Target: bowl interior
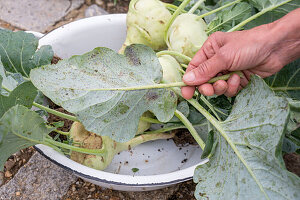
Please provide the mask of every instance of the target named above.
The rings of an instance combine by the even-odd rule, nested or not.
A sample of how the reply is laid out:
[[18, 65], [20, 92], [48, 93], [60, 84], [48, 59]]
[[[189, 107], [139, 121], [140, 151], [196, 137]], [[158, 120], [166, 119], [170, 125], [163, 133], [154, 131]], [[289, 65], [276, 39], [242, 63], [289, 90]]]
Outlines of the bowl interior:
[[[40, 39], [40, 45], [51, 45], [56, 55], [62, 58], [67, 58], [73, 55], [79, 55], [90, 51], [96, 47], [107, 47], [117, 51], [119, 50], [126, 37], [126, 15], [120, 14], [115, 15], [109, 15], [84, 19], [64, 26], [51, 32]], [[195, 146], [191, 145], [183, 147], [177, 147], [172, 140], [160, 140], [146, 143], [138, 146], [129, 151], [125, 151], [115, 156], [112, 162], [105, 171], [116, 174], [139, 176], [165, 174], [181, 170], [190, 168], [190, 178], [192, 177], [194, 169], [197, 164], [201, 162], [200, 156], [202, 151], [197, 145]], [[133, 168], [140, 169], [136, 172], [133, 172]]]

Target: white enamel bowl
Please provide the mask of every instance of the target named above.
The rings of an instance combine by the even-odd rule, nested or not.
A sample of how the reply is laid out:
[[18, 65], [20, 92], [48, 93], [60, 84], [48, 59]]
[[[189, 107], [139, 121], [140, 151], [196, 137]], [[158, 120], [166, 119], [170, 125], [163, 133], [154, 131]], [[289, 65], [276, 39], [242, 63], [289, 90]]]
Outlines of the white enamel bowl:
[[[116, 155], [111, 164], [103, 171], [95, 170], [77, 163], [48, 147], [43, 145], [37, 145], [36, 148], [40, 153], [53, 162], [75, 174], [75, 175], [100, 186], [117, 190], [130, 191], [138, 191], [153, 190], [165, 187], [192, 179], [195, 167], [206, 162], [208, 160], [201, 160], [200, 157], [202, 150], [197, 146], [177, 147], [172, 140], [160, 140], [143, 144], [129, 151]], [[40, 45], [51, 45], [56, 55], [62, 58], [67, 58], [73, 55], [83, 54], [97, 47], [104, 46], [118, 51], [125, 39], [126, 31], [126, 15], [122, 14], [115, 14], [88, 18], [77, 21], [61, 27], [40, 38]], [[138, 172], [134, 173], [131, 168], [139, 168]], [[37, 32], [36, 36], [41, 36]]]

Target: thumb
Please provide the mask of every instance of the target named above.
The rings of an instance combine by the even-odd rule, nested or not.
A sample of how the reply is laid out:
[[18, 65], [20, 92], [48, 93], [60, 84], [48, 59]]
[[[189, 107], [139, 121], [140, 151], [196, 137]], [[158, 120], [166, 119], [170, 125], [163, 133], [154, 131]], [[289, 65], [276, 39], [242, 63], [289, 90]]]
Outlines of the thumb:
[[213, 57], [202, 63], [196, 68], [186, 73], [183, 77], [183, 81], [188, 85], [200, 85], [207, 82], [208, 81], [212, 78], [216, 76], [219, 72], [226, 70], [226, 62], [217, 54], [213, 56]]

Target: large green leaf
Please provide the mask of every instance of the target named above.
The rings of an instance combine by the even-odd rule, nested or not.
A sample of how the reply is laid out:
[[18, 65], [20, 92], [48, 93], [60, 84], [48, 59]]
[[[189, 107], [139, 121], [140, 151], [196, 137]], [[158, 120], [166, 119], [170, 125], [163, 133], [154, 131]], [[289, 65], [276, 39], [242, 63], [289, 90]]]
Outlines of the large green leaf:
[[133, 45], [125, 49], [125, 56], [118, 54], [107, 48], [97, 48], [81, 56], [74, 56], [69, 59], [63, 60], [55, 65], [50, 65], [32, 70], [30, 76], [33, 84], [55, 103], [61, 106], [70, 112], [75, 114], [84, 125], [87, 130], [94, 132], [100, 135], [106, 135], [117, 141], [122, 142], [126, 141], [134, 137], [137, 130], [139, 119], [145, 111], [149, 110], [155, 114], [158, 119], [163, 122], [169, 121], [173, 116], [176, 108], [177, 98], [175, 94], [171, 90], [165, 89], [140, 90], [130, 91], [92, 91], [89, 89], [100, 88], [125, 87], [143, 85], [151, 85], [159, 83], [162, 78], [162, 69], [156, 56], [154, 51], [149, 47], [142, 45]]
[[248, 86], [237, 96], [235, 104], [230, 115], [226, 121], [217, 124], [219, 132], [216, 137], [218, 144], [213, 155], [208, 164], [198, 166], [195, 171], [194, 180], [198, 182], [195, 194], [198, 199], [205, 199], [209, 198], [210, 200], [219, 199], [229, 200], [238, 199], [268, 199], [272, 200], [283, 199], [299, 199], [300, 195], [300, 179], [295, 175], [287, 171], [284, 167], [281, 155], [281, 147], [285, 128], [289, 114], [289, 108], [287, 100], [282, 97], [277, 97], [274, 93], [264, 82], [261, 78], [254, 76]]
[[283, 92], [289, 96], [290, 97], [295, 99], [300, 100], [300, 59], [297, 60], [291, 63], [286, 66], [280, 71], [274, 75], [265, 79], [265, 80], [269, 86], [271, 86], [274, 90]]
[[5, 70], [3, 65], [1, 61], [1, 55], [0, 58], [0, 75], [2, 78], [2, 86], [9, 90], [13, 90], [18, 84], [18, 83], [14, 78], [10, 76], [6, 76]]
[[33, 34], [24, 32], [23, 31], [13, 32], [9, 30], [0, 29], [0, 54], [2, 62], [6, 70], [12, 73], [20, 73], [24, 76], [28, 77], [30, 70], [37, 67], [50, 63], [53, 57], [53, 52], [51, 46], [44, 46], [37, 50], [38, 44], [38, 40]]
[[300, 0], [248, 0], [250, 1], [248, 2], [260, 11], [265, 10], [269, 8], [279, 6], [275, 12], [278, 12], [287, 13], [292, 10], [298, 7], [300, 2], [298, 1]]
[[[15, 88], [9, 95], [10, 96], [5, 96], [1, 94], [0, 95], [0, 116], [1, 118], [3, 114], [12, 107], [19, 104], [19, 105], [23, 105], [29, 108], [31, 108], [34, 100], [37, 95], [37, 90], [31, 82], [24, 82]], [[1, 86], [1, 82], [0, 80], [0, 84]]]
[[216, 17], [213, 21], [212, 20], [208, 26], [208, 33], [212, 33], [218, 31], [227, 31], [231, 29], [234, 26], [238, 24], [244, 20], [250, 17], [251, 15], [252, 7], [247, 3], [243, 2], [231, 7], [231, 9], [227, 9], [220, 11], [222, 12], [217, 13]]
[[43, 119], [36, 113], [21, 105], [16, 105], [10, 109], [4, 114], [0, 120], [0, 171], [2, 171], [4, 164], [9, 157], [14, 153], [22, 149], [38, 144], [43, 143], [44, 137], [48, 134], [53, 130], [46, 127]]
[[286, 1], [275, 0], [275, 1], [266, 0], [260, 1], [262, 0], [251, 0], [250, 3], [259, 10], [262, 10], [267, 8], [273, 5], [275, 5], [281, 2], [288, 2], [283, 5], [273, 10], [268, 12], [252, 21], [247, 24], [246, 27], [247, 29], [251, 28], [264, 24], [270, 23], [279, 19], [291, 11], [300, 7], [300, 0]]

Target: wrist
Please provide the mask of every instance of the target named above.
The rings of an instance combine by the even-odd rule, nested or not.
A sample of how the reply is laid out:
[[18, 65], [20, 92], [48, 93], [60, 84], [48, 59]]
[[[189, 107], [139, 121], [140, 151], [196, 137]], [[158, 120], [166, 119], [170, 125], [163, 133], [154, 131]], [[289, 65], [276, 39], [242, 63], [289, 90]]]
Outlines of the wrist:
[[282, 18], [268, 25], [270, 29], [270, 34], [267, 35], [271, 50], [271, 53], [277, 56], [283, 66], [299, 58], [300, 58], [300, 24], [299, 20], [295, 20], [300, 18], [300, 9], [297, 9]]

